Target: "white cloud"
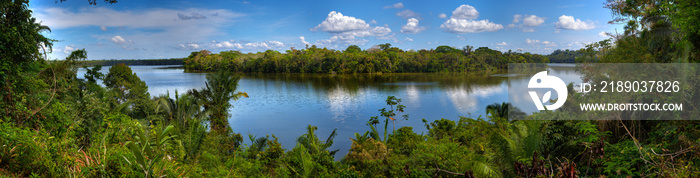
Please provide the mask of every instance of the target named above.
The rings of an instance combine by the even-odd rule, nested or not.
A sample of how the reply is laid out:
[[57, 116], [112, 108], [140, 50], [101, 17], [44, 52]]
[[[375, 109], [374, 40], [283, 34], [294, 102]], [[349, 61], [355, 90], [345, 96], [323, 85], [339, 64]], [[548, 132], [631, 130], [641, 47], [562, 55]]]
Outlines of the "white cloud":
[[299, 37], [303, 45], [304, 44], [306, 45], [310, 43], [306, 41], [304, 36], [301, 36]]
[[405, 19], [414, 18], [419, 18], [420, 16], [420, 14], [408, 9], [401, 11], [396, 13], [396, 15]]
[[382, 7], [385, 9], [393, 8], [398, 9], [399, 9], [404, 7], [403, 3], [400, 2], [398, 3], [392, 5]]
[[245, 47], [251, 49], [267, 49], [280, 48], [284, 46], [284, 44], [278, 41], [269, 41], [267, 42], [262, 42], [246, 43], [242, 45]]
[[115, 36], [110, 39], [110, 41], [111, 41], [117, 44], [129, 44], [134, 43], [130, 40], [126, 40], [120, 36]]
[[509, 45], [505, 42], [500, 42], [502, 43], [498, 43], [495, 45], [504, 46]]
[[601, 37], [608, 37], [608, 33], [604, 31], [601, 31], [598, 35]]
[[349, 32], [347, 31], [363, 30], [369, 28], [369, 24], [367, 24], [364, 20], [358, 19], [354, 17], [349, 16], [345, 16], [339, 12], [333, 11], [328, 14], [327, 18], [323, 22], [310, 30], [314, 31], [320, 30], [323, 31], [332, 33]]
[[370, 24], [377, 24], [377, 21], [373, 20], [372, 21], [371, 19]]
[[383, 37], [391, 33], [391, 29], [386, 26], [378, 26], [370, 28], [361, 30], [350, 31], [339, 33], [331, 33], [333, 34], [345, 36], [349, 36], [366, 37], [374, 36], [380, 38], [378, 37]]
[[544, 44], [546, 46], [556, 46], [556, 43], [548, 41], [543, 41], [542, 44]]
[[528, 38], [527, 40], [526, 38], [526, 43], [532, 45], [538, 45], [553, 46], [557, 46], [556, 43], [548, 41], [532, 40]]
[[485, 31], [492, 32], [497, 31], [503, 29], [503, 25], [493, 23], [487, 20], [479, 20], [479, 21], [463, 19], [458, 19], [450, 18], [439, 27], [443, 29], [447, 32], [454, 33], [474, 33], [487, 32]]
[[354, 37], [356, 36], [333, 36], [329, 39], [317, 40], [317, 44], [318, 43], [322, 45], [333, 45], [337, 47], [339, 45], [347, 46], [348, 45], [363, 45], [369, 41], [370, 40], [362, 39], [358, 39]]
[[451, 18], [446, 21], [440, 26], [444, 31], [452, 33], [478, 33], [487, 31], [490, 32], [497, 31], [503, 29], [503, 25], [494, 23], [487, 20], [473, 20], [479, 17], [479, 12], [473, 7], [469, 5], [462, 5], [453, 11]]
[[391, 29], [387, 26], [380, 26], [370, 27], [364, 20], [349, 16], [345, 16], [339, 12], [332, 11], [323, 22], [310, 30], [313, 31], [322, 31], [327, 32], [333, 35], [331, 38], [322, 40], [317, 40], [316, 44], [329, 45], [338, 45], [359, 44], [361, 45], [369, 41], [367, 40], [358, 38], [370, 37], [374, 37], [377, 39], [392, 39], [395, 37], [391, 33]]
[[406, 37], [404, 41], [410, 41], [410, 42], [414, 41], [412, 38]]
[[106, 26], [102, 25], [101, 27], [100, 25], [100, 29], [103, 31], [107, 31], [108, 30]]
[[447, 18], [447, 15], [444, 13], [442, 13], [437, 16], [440, 18]]
[[184, 50], [196, 50], [200, 49], [200, 48], [199, 44], [193, 43], [188, 43], [184, 44], [180, 44], [176, 47], [179, 49]]
[[74, 45], [67, 45], [66, 47], [65, 45], [63, 49], [60, 49], [60, 48], [56, 50], [58, 52], [62, 52], [66, 54], [69, 54], [77, 49], [75, 47]]
[[244, 47], [239, 43], [233, 43], [233, 40], [229, 41], [225, 41], [213, 44], [212, 47], [217, 48], [223, 48], [230, 49], [234, 48], [238, 49], [242, 49]]
[[536, 44], [541, 42], [538, 40], [532, 40], [528, 38], [527, 40], [526, 38], [526, 43], [529, 44]]
[[544, 23], [544, 22], [546, 18], [542, 17], [540, 17], [533, 15], [526, 15], [523, 20], [523, 24], [526, 26], [531, 27], [536, 27]]
[[419, 26], [419, 20], [415, 18], [411, 18], [407, 20], [407, 24], [402, 26], [401, 31], [401, 33], [413, 34], [420, 33], [426, 29], [425, 27]]
[[523, 32], [535, 32], [535, 31], [534, 27], [541, 26], [539, 25], [543, 24], [546, 18], [544, 17], [539, 17], [535, 15], [525, 15], [515, 14], [513, 17], [512, 23], [507, 26], [509, 29], [518, 27], [518, 28], [522, 29]]
[[479, 12], [473, 7], [469, 5], [462, 5], [460, 6], [452, 12], [453, 14], [451, 17], [451, 18], [456, 19], [474, 19], [478, 18], [479, 14]]
[[556, 28], [558, 29], [579, 30], [589, 30], [595, 28], [595, 24], [594, 23], [589, 21], [585, 22], [580, 20], [581, 19], [576, 19], [572, 16], [569, 16], [563, 15], [558, 18], [559, 20], [556, 24]]
[[511, 22], [515, 24], [516, 23], [520, 23], [518, 22], [522, 19], [522, 15], [518, 14], [515, 14], [513, 17], [513, 21]]
[[[277, 41], [269, 41], [255, 42], [239, 43], [232, 40], [228, 40], [230, 41], [226, 41], [215, 43], [210, 46], [211, 48], [226, 49], [249, 50], [258, 50], [277, 49], [282, 49], [285, 45], [284, 43]], [[192, 46], [184, 46], [184, 48], [182, 43], [180, 49], [198, 49], [200, 45], [194, 44], [188, 44]], [[304, 41], [303, 36], [299, 38]]]

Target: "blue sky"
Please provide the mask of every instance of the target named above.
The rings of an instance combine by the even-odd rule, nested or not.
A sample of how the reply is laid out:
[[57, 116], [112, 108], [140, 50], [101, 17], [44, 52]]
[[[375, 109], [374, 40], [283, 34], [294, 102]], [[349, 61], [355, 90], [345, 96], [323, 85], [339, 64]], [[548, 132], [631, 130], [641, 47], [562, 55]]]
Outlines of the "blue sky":
[[239, 50], [243, 52], [255, 52], [271, 49], [283, 52], [293, 47], [297, 49], [304, 48], [306, 44], [342, 50], [351, 45], [357, 45], [366, 50], [376, 44], [390, 43], [394, 46], [407, 50], [432, 49], [443, 44], [459, 48], [468, 45], [505, 51], [509, 50], [545, 54], [557, 49], [578, 49], [589, 43], [609, 38], [603, 34], [623, 31], [621, 25], [613, 25], [606, 23], [613, 18], [608, 9], [603, 8], [605, 0], [521, 1], [371, 1], [367, 0], [335, 1], [150, 1], [121, 0], [115, 4], [107, 4], [99, 1], [95, 7], [82, 0], [71, 0], [61, 3], [43, 0], [34, 0], [29, 6], [38, 20], [52, 29], [48, 36], [59, 41], [55, 43], [50, 59], [63, 59], [73, 50], [85, 48], [90, 59], [141, 59], [186, 57], [191, 52], [205, 49], [215, 52], [230, 50]]

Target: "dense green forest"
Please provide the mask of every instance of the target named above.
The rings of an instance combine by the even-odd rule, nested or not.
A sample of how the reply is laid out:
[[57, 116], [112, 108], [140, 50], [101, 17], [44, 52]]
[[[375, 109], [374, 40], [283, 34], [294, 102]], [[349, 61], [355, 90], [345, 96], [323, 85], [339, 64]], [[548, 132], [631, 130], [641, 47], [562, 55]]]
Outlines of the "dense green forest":
[[550, 62], [545, 56], [536, 54], [509, 52], [504, 53], [484, 47], [475, 48], [471, 46], [466, 46], [462, 49], [458, 49], [448, 46], [439, 46], [434, 49], [413, 51], [415, 50], [405, 51], [386, 43], [364, 50], [355, 45], [350, 45], [346, 50], [341, 51], [324, 48], [318, 48], [314, 45], [302, 50], [291, 49], [283, 53], [272, 50], [261, 52], [244, 54], [238, 51], [223, 51], [217, 54], [204, 50], [191, 53], [184, 61], [185, 71], [214, 71], [222, 69], [231, 70], [239, 72], [288, 73], [397, 73], [420, 72], [464, 72], [506, 70], [508, 63], [546, 63]]
[[[184, 61], [188, 70], [210, 70], [218, 72], [207, 73], [207, 87], [167, 96], [150, 96], [144, 82], [125, 64], [113, 65], [107, 74], [99, 73], [100, 67], [88, 68], [83, 80], [78, 78], [76, 72], [88, 54], [85, 50], [75, 50], [64, 60], [48, 63], [43, 57], [43, 46], [50, 48], [55, 41], [41, 34], [50, 28], [43, 26], [32, 17], [26, 0], [0, 1], [0, 87], [0, 175], [13, 177], [432, 177], [700, 177], [700, 126], [697, 111], [679, 115], [657, 115], [662, 118], [681, 120], [624, 120], [625, 115], [618, 112], [595, 115], [578, 112], [572, 104], [553, 112], [541, 112], [519, 120], [507, 120], [509, 114], [523, 115], [506, 103], [496, 103], [485, 108], [488, 115], [476, 118], [448, 118], [424, 123], [429, 133], [417, 134], [409, 127], [393, 128], [395, 117], [418, 123], [415, 118], [399, 117], [409, 109], [400, 104], [402, 100], [388, 95], [385, 108], [378, 108], [377, 117], [367, 118], [367, 132], [355, 134], [348, 154], [339, 161], [334, 160], [335, 150], [329, 150], [335, 135], [316, 135], [314, 126], [308, 126], [306, 133], [298, 137], [296, 145], [290, 150], [283, 149], [276, 136], [243, 136], [227, 124], [229, 101], [248, 96], [245, 92], [236, 90], [240, 77], [227, 68], [243, 72], [281, 72], [340, 73], [476, 71], [501, 69], [509, 62], [547, 62], [545, 57], [526, 58], [527, 53], [510, 55], [484, 48], [468, 52], [442, 47], [429, 51], [407, 52], [388, 47], [363, 51], [355, 50], [338, 51], [314, 48], [292, 51], [282, 54], [271, 51], [253, 54], [195, 52]], [[643, 1], [610, 1], [606, 4], [618, 22], [626, 24], [625, 32], [613, 38], [592, 44], [578, 51], [583, 54], [575, 59], [579, 62], [614, 63], [652, 63], [699, 62], [700, 55], [700, 3], [693, 0], [647, 0]], [[594, 100], [599, 96], [586, 96], [569, 91], [572, 103]], [[683, 98], [698, 98], [699, 93], [685, 92]], [[698, 87], [698, 78], [691, 78], [692, 87]], [[612, 117], [618, 119], [596, 120], [588, 119]], [[242, 144], [243, 139], [250, 139], [251, 145]], [[325, 62], [329, 60], [340, 60], [345, 62]]]
[[183, 59], [177, 58], [173, 58], [171, 59], [122, 59], [116, 60], [118, 59], [104, 60], [86, 60], [80, 61], [80, 64], [88, 66], [111, 66], [119, 64], [125, 64], [130, 66], [135, 65], [183, 65]]
[[550, 63], [574, 63], [576, 62], [576, 58], [580, 57], [584, 54], [578, 51], [581, 51], [579, 50], [568, 50], [570, 49], [563, 50], [557, 49], [547, 56], [548, 60], [549, 58]]

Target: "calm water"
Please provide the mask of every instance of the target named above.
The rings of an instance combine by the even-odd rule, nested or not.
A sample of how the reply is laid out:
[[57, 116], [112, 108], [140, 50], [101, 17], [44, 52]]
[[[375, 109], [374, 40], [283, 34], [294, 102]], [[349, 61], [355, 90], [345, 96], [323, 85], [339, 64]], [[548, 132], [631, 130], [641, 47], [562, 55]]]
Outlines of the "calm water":
[[[363, 133], [370, 130], [366, 123], [370, 117], [380, 115], [378, 110], [387, 106], [385, 102], [387, 97], [392, 95], [402, 99], [402, 104], [406, 106], [405, 114], [409, 114], [409, 120], [398, 122], [396, 128], [411, 126], [416, 133], [428, 132], [420, 120], [424, 118], [430, 122], [442, 118], [458, 120], [460, 116], [485, 117], [485, 107], [490, 104], [509, 101], [508, 87], [527, 87], [528, 77], [524, 77], [520, 80], [508, 80], [507, 75], [469, 76], [462, 74], [388, 74], [372, 75], [368, 74], [346, 75], [280, 74], [246, 74], [239, 83], [239, 91], [247, 92], [250, 97], [231, 102], [235, 106], [230, 111], [232, 117], [228, 119], [235, 132], [239, 132], [247, 139], [247, 133], [259, 136], [276, 135], [286, 150], [293, 148], [297, 137], [305, 133], [307, 125], [318, 126], [317, 135], [324, 140], [336, 127], [338, 134], [331, 149], [341, 149], [336, 157], [340, 158], [346, 154], [351, 144], [349, 138], [354, 137], [354, 133]], [[172, 97], [175, 90], [183, 93], [190, 89], [198, 89], [205, 86], [205, 73], [184, 73], [183, 69], [159, 69], [165, 66], [132, 66], [132, 70], [148, 85], [151, 96], [156, 96], [170, 92]], [[550, 67], [551, 74], [561, 76], [565, 82], [580, 82], [580, 78], [570, 65]], [[526, 113], [535, 112], [534, 108], [522, 108]], [[77, 75], [82, 77], [86, 71], [80, 69]], [[108, 73], [109, 67], [103, 67], [102, 73]]]

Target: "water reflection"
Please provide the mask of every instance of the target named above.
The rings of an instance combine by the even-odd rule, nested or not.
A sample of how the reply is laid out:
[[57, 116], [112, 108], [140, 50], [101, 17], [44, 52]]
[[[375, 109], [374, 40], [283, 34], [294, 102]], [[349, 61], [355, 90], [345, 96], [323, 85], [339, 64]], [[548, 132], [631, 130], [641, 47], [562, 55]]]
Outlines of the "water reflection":
[[[370, 128], [365, 124], [370, 117], [380, 115], [377, 110], [386, 107], [386, 97], [392, 95], [402, 99], [410, 118], [396, 125], [396, 128], [411, 126], [416, 133], [427, 132], [421, 121], [424, 118], [430, 122], [442, 118], [457, 120], [459, 116], [468, 116], [477, 117], [485, 114], [485, 107], [490, 104], [505, 102], [520, 95], [509, 93], [508, 87], [526, 87], [529, 78], [509, 79], [507, 74], [482, 75], [466, 74], [363, 74], [345, 75], [315, 74], [245, 74], [239, 83], [239, 91], [247, 92], [250, 97], [231, 102], [234, 107], [229, 111], [231, 115], [229, 122], [235, 131], [244, 134], [248, 133], [259, 136], [275, 133], [286, 150], [294, 147], [296, 138], [304, 133], [307, 125], [319, 126], [318, 135], [324, 137], [331, 133], [333, 129], [338, 128], [338, 135], [331, 149], [341, 149], [337, 157], [339, 158], [345, 155], [350, 147], [350, 137], [354, 137], [354, 133], [363, 133]], [[163, 66], [132, 66], [132, 70], [146, 83], [152, 96], [172, 92], [177, 89], [181, 92], [191, 89], [203, 88], [206, 81], [204, 73], [184, 73], [182, 69], [156, 69]], [[567, 75], [565, 82], [573, 78], [580, 80], [572, 68], [562, 67], [552, 67], [552, 73]], [[104, 67], [102, 71], [105, 75], [110, 67]], [[82, 77], [85, 71], [81, 69], [78, 75]], [[528, 97], [521, 100], [530, 102]]]

